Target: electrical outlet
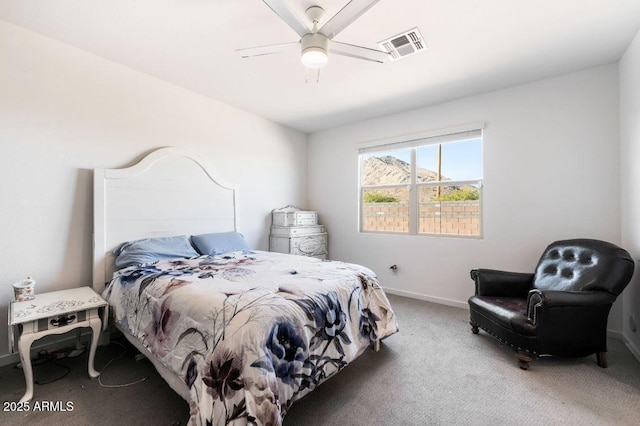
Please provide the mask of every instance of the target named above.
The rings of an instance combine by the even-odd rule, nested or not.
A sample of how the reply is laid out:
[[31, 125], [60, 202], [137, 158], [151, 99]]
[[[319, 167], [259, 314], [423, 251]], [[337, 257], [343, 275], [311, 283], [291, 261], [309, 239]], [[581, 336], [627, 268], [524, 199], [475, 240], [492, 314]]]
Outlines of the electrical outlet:
[[629, 316], [629, 324], [631, 331], [635, 333], [637, 330], [637, 326], [635, 320], [633, 316]]

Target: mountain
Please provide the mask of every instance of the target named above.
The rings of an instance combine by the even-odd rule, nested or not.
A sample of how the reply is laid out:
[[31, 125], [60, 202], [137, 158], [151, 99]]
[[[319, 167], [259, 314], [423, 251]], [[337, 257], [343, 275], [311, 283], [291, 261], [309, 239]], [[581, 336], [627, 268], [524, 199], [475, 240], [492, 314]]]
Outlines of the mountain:
[[[410, 164], [392, 156], [387, 156], [379, 157], [371, 156], [366, 160], [362, 166], [362, 183], [365, 185], [408, 184], [410, 183]], [[437, 172], [423, 168], [417, 168], [417, 182], [428, 182], [437, 180]], [[442, 176], [441, 180], [451, 180]]]
[[[410, 164], [392, 156], [383, 156], [379, 157], [371, 156], [362, 165], [361, 175], [363, 185], [401, 185], [398, 187], [386, 188], [366, 191], [368, 192], [391, 196], [395, 198], [397, 202], [408, 202], [409, 198], [408, 186], [411, 180], [410, 172]], [[432, 186], [419, 188], [419, 202], [435, 201], [441, 196], [452, 195], [457, 193], [461, 190], [473, 193], [478, 194], [477, 188], [472, 185], [464, 184], [463, 185], [441, 186]], [[420, 183], [437, 181], [437, 172], [424, 168], [417, 168], [417, 182]], [[442, 176], [440, 181], [449, 181], [452, 179]]]

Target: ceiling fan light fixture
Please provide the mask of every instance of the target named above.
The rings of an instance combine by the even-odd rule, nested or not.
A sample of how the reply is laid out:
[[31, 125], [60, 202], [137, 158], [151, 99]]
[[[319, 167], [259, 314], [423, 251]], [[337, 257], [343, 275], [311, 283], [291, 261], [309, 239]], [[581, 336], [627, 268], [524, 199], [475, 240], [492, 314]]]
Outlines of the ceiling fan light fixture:
[[326, 36], [319, 33], [309, 33], [302, 37], [301, 42], [301, 60], [304, 66], [311, 68], [320, 68], [326, 65], [328, 61], [328, 46], [329, 42]]
[[309, 47], [302, 52], [301, 60], [304, 66], [311, 68], [320, 68], [325, 66], [328, 62], [328, 55], [326, 50], [320, 47]]

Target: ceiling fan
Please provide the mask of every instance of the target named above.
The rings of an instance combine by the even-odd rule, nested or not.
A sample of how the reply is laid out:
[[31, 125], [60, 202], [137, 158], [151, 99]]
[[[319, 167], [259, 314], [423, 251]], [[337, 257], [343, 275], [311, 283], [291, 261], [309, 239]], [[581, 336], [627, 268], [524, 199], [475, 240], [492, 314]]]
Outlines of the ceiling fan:
[[388, 52], [339, 42], [332, 40], [336, 35], [347, 27], [380, 0], [351, 0], [334, 16], [320, 26], [325, 10], [319, 6], [310, 6], [305, 13], [308, 22], [303, 21], [286, 5], [285, 0], [263, 0], [278, 16], [298, 34], [301, 38], [298, 42], [294, 42], [241, 49], [235, 51], [244, 58], [266, 55], [281, 52], [299, 47], [301, 51], [301, 61], [307, 68], [320, 68], [326, 65], [328, 61], [328, 52], [334, 54], [381, 63], [391, 57]]

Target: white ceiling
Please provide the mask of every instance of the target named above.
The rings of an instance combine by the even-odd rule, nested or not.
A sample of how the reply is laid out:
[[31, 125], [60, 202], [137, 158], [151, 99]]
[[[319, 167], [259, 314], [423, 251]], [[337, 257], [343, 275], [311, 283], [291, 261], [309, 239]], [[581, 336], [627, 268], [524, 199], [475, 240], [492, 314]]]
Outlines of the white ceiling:
[[[260, 0], [0, 0], [0, 18], [174, 84], [302, 131], [309, 133], [361, 120], [497, 89], [618, 60], [640, 27], [640, 0], [382, 0], [336, 37], [336, 41], [377, 48], [377, 42], [417, 26], [426, 40], [428, 50], [395, 62], [380, 64], [333, 55], [321, 73], [319, 83], [305, 83], [305, 71], [296, 52], [242, 59], [234, 51], [239, 48], [296, 41], [299, 37]], [[330, 17], [346, 4], [348, 0], [287, 0], [300, 15], [313, 3], [321, 5]]]

